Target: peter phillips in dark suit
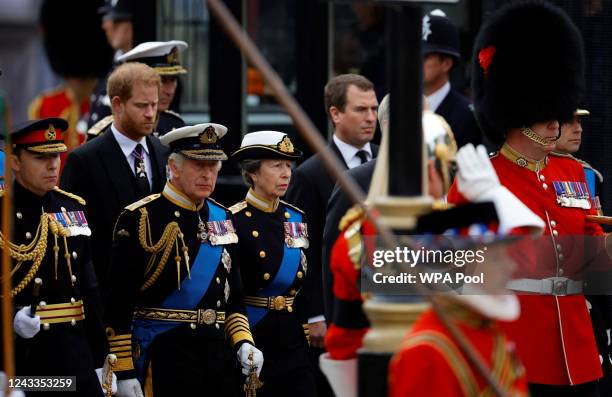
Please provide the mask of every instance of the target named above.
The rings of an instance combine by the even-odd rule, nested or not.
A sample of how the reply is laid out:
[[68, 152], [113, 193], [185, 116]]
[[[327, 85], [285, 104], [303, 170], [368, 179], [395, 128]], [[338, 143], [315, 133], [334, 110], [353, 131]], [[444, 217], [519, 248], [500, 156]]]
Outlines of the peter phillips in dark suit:
[[441, 10], [435, 10], [423, 17], [423, 50], [424, 54], [423, 67], [423, 93], [426, 97], [429, 109], [443, 117], [450, 126], [455, 137], [458, 148], [470, 142], [476, 146], [483, 143], [483, 135], [476, 122], [470, 100], [451, 87], [449, 76], [450, 72], [460, 60], [460, 43], [458, 30]]
[[[371, 82], [363, 76], [352, 74], [338, 75], [328, 82], [324, 90], [325, 107], [335, 130], [328, 147], [335, 153], [347, 169], [356, 167], [372, 159], [377, 155], [378, 147], [369, 143], [373, 138], [376, 127], [378, 102]], [[309, 268], [309, 274], [304, 288], [312, 290], [308, 295], [313, 298], [307, 304], [307, 316], [309, 320], [311, 346], [315, 348], [324, 348], [324, 340], [326, 329], [323, 301], [324, 297], [322, 285], [322, 260], [321, 253], [323, 229], [325, 223], [327, 203], [336, 181], [327, 172], [319, 155], [314, 155], [294, 170], [292, 180], [286, 196], [286, 200], [302, 209], [307, 214], [309, 221], [310, 248], [306, 252]]]
[[161, 192], [166, 179], [165, 166], [168, 155], [168, 149], [162, 146], [158, 139], [151, 135], [154, 127], [157, 108], [160, 77], [154, 69], [141, 63], [127, 63], [120, 66], [108, 77], [108, 90], [111, 101], [114, 121], [102, 136], [81, 146], [69, 154], [61, 179], [61, 186], [86, 199], [89, 216], [89, 224], [92, 230], [92, 255], [102, 297], [107, 297], [108, 273], [113, 228], [119, 214], [125, 206], [150, 194]]

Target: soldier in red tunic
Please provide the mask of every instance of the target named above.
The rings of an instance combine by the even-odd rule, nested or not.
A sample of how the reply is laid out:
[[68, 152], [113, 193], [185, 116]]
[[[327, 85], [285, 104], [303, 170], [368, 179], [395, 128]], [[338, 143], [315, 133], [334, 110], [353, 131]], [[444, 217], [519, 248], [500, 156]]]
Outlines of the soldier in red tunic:
[[[526, 374], [532, 396], [598, 396], [597, 379], [601, 377], [601, 368], [581, 282], [570, 278], [570, 264], [577, 263], [582, 252], [580, 245], [572, 245], [562, 236], [589, 235], [600, 236], [604, 234], [599, 226], [586, 220], [586, 215], [596, 213], [591, 206], [582, 166], [573, 159], [552, 154], [560, 132], [560, 124], [570, 120], [578, 105], [584, 84], [582, 40], [578, 31], [565, 13], [556, 7], [544, 2], [530, 1], [507, 6], [495, 13], [486, 21], [477, 38], [473, 62], [473, 88], [476, 116], [483, 130], [491, 140], [503, 146], [491, 159], [500, 182], [545, 222], [545, 239], [540, 240], [538, 267], [524, 268], [523, 273], [530, 271], [532, 276], [511, 281], [511, 289], [520, 292], [521, 316], [517, 321], [508, 323], [505, 327], [509, 337], [516, 342], [518, 355], [526, 368]], [[449, 193], [448, 202], [473, 201], [475, 194], [485, 198], [490, 187], [485, 183], [468, 185], [459, 177]]]

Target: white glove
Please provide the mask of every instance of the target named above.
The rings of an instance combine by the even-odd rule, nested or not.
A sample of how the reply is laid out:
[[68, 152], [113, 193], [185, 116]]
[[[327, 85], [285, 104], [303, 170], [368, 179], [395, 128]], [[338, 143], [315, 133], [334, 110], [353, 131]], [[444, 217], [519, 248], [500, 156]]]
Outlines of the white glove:
[[512, 193], [501, 184], [484, 146], [480, 145], [476, 148], [471, 144], [467, 144], [457, 152], [456, 159], [458, 168], [457, 181], [459, 190], [470, 202], [484, 202], [489, 201], [494, 203], [499, 221], [499, 233], [505, 234], [518, 227], [529, 227], [534, 235], [542, 232], [545, 225], [542, 219], [535, 214]]
[[[105, 390], [103, 388], [104, 383], [103, 374], [103, 368], [96, 368], [95, 371], [98, 378], [100, 384], [104, 394]], [[118, 388], [117, 385], [117, 378], [115, 374], [113, 372], [112, 377], [112, 392], [113, 394], [117, 393]]]
[[356, 358], [344, 360], [335, 360], [331, 358], [329, 352], [319, 355], [319, 365], [323, 373], [327, 378], [332, 389], [336, 397], [357, 397], [357, 360]]
[[463, 146], [456, 154], [456, 161], [458, 169], [457, 177], [458, 189], [463, 195], [467, 199], [472, 202], [482, 202], [482, 194], [501, 185], [484, 146], [480, 144], [476, 149], [471, 143]]
[[14, 318], [13, 325], [14, 331], [21, 337], [27, 339], [34, 337], [40, 330], [40, 316], [30, 317], [30, 306], [24, 307], [16, 313]]
[[[243, 343], [237, 353], [238, 359], [242, 367], [242, 372], [244, 375], [248, 375], [250, 371], [251, 366], [253, 365], [257, 367], [256, 370], [257, 375], [259, 376], [264, 362], [264, 358], [262, 352], [255, 347], [249, 343]], [[249, 355], [252, 351], [252, 362], [248, 360]]]
[[115, 395], [117, 397], [144, 397], [140, 384], [137, 379], [133, 378], [122, 380], [117, 381], [117, 391]]

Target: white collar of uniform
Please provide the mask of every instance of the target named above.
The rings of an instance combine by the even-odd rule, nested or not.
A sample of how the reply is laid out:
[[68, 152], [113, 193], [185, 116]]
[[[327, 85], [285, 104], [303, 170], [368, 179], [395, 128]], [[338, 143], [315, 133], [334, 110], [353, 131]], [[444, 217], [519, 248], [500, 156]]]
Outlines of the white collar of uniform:
[[182, 208], [193, 211], [199, 211], [203, 205], [203, 201], [197, 205], [168, 181], [164, 187], [162, 194], [164, 197], [174, 204]]
[[111, 126], [111, 130], [114, 136], [126, 158], [127, 158], [131, 155], [135, 148], [139, 142], [143, 147], [145, 152], [149, 155], [148, 145], [147, 147], [146, 137], [142, 137], [139, 141], [135, 141], [129, 138], [124, 135], [117, 129], [113, 123]]
[[343, 141], [334, 133], [332, 137], [334, 142], [340, 151], [344, 160], [347, 165], [350, 165], [350, 161], [356, 154], [360, 150], [365, 150], [369, 154], [369, 158], [372, 159], [373, 155], [371, 150], [371, 146], [369, 142], [362, 147], [361, 148], [357, 148]]
[[257, 195], [256, 194], [251, 187], [246, 196], [246, 201], [253, 206], [258, 209], [264, 212], [270, 213], [275, 211], [278, 207], [280, 199], [278, 199], [271, 201], [267, 199]]
[[451, 86], [448, 80], [442, 87], [430, 95], [426, 97], [429, 107], [429, 108], [434, 113], [448, 94], [450, 92]]

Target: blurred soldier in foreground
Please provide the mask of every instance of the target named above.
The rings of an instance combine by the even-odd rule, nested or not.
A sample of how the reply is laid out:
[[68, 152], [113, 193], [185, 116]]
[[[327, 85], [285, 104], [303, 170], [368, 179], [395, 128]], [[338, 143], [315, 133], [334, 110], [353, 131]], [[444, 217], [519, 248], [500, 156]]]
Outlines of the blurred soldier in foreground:
[[11, 135], [14, 154], [10, 160], [15, 177], [13, 185], [14, 225], [12, 237], [2, 236], [2, 250], [7, 249], [14, 262], [11, 269], [12, 291], [16, 312], [13, 325], [15, 332], [16, 374], [20, 376], [76, 376], [76, 396], [102, 396], [101, 380], [103, 364], [107, 348], [100, 312], [96, 278], [92, 264], [89, 245], [91, 233], [85, 210], [85, 201], [77, 196], [57, 188], [60, 161], [59, 154], [68, 150], [61, 136], [68, 126], [64, 119], [50, 118], [23, 123]]
[[[564, 236], [604, 236], [601, 227], [586, 220], [587, 215], [594, 214], [581, 165], [573, 159], [553, 154], [562, 123], [570, 121], [579, 104], [584, 85], [582, 39], [576, 27], [561, 9], [542, 1], [528, 1], [509, 4], [491, 15], [484, 24], [477, 38], [472, 66], [473, 88], [476, 117], [484, 132], [493, 142], [502, 145], [500, 151], [491, 160], [502, 185], [507, 188], [546, 223], [545, 234], [549, 238], [541, 239], [537, 249], [540, 256], [537, 263], [523, 263], [523, 272], [534, 271], [523, 278], [509, 282], [510, 289], [520, 292], [521, 316], [517, 321], [505, 324], [508, 335], [516, 343], [519, 357], [524, 364], [532, 396], [574, 396], [587, 397], [599, 395], [597, 379], [601, 377], [601, 366], [581, 281], [570, 278], [572, 263], [585, 264], [585, 253], [575, 244], [568, 244]], [[493, 178], [463, 189], [460, 178], [449, 192], [448, 202], [459, 203], [489, 191]]]
[[303, 211], [281, 200], [289, 186], [293, 162], [303, 154], [293, 146], [287, 134], [276, 131], [259, 131], [244, 135], [241, 147], [232, 154], [233, 159], [239, 162], [245, 180], [250, 188], [245, 199], [231, 207], [236, 220], [239, 239], [237, 254], [238, 263], [249, 264], [241, 269], [246, 297], [245, 302], [250, 325], [257, 343], [265, 355], [266, 361], [262, 374], [263, 385], [261, 396], [293, 396], [316, 397], [317, 392], [308, 354], [308, 320], [302, 304], [311, 291], [303, 286], [308, 277], [305, 251], [309, 245], [307, 221]]
[[[140, 62], [148, 65], [154, 69], [160, 76], [161, 80], [157, 113], [154, 129], [154, 135], [160, 136], [176, 128], [184, 127], [185, 123], [179, 115], [168, 108], [174, 99], [176, 93], [179, 75], [187, 73], [187, 70], [180, 64], [179, 53], [187, 49], [187, 43], [175, 40], [166, 42], [149, 42], [143, 43], [117, 58], [117, 62]], [[99, 121], [87, 131], [89, 140], [101, 134], [113, 121], [112, 115], [108, 115]]]
[[197, 390], [216, 396], [235, 396], [240, 385], [231, 352], [236, 353], [245, 375], [262, 370], [263, 356], [255, 347], [245, 312], [239, 266], [235, 261], [235, 245], [238, 241], [231, 212], [208, 197], [214, 190], [221, 161], [227, 159], [218, 142], [228, 130], [220, 124], [201, 124], [177, 129], [162, 137], [162, 142], [173, 150], [168, 161], [169, 177], [162, 193], [149, 196], [126, 207], [117, 221], [113, 237], [111, 276], [111, 294], [106, 314], [108, 341], [119, 359], [117, 367], [119, 396], [140, 396], [142, 384], [147, 395], [164, 396], [190, 395]]

